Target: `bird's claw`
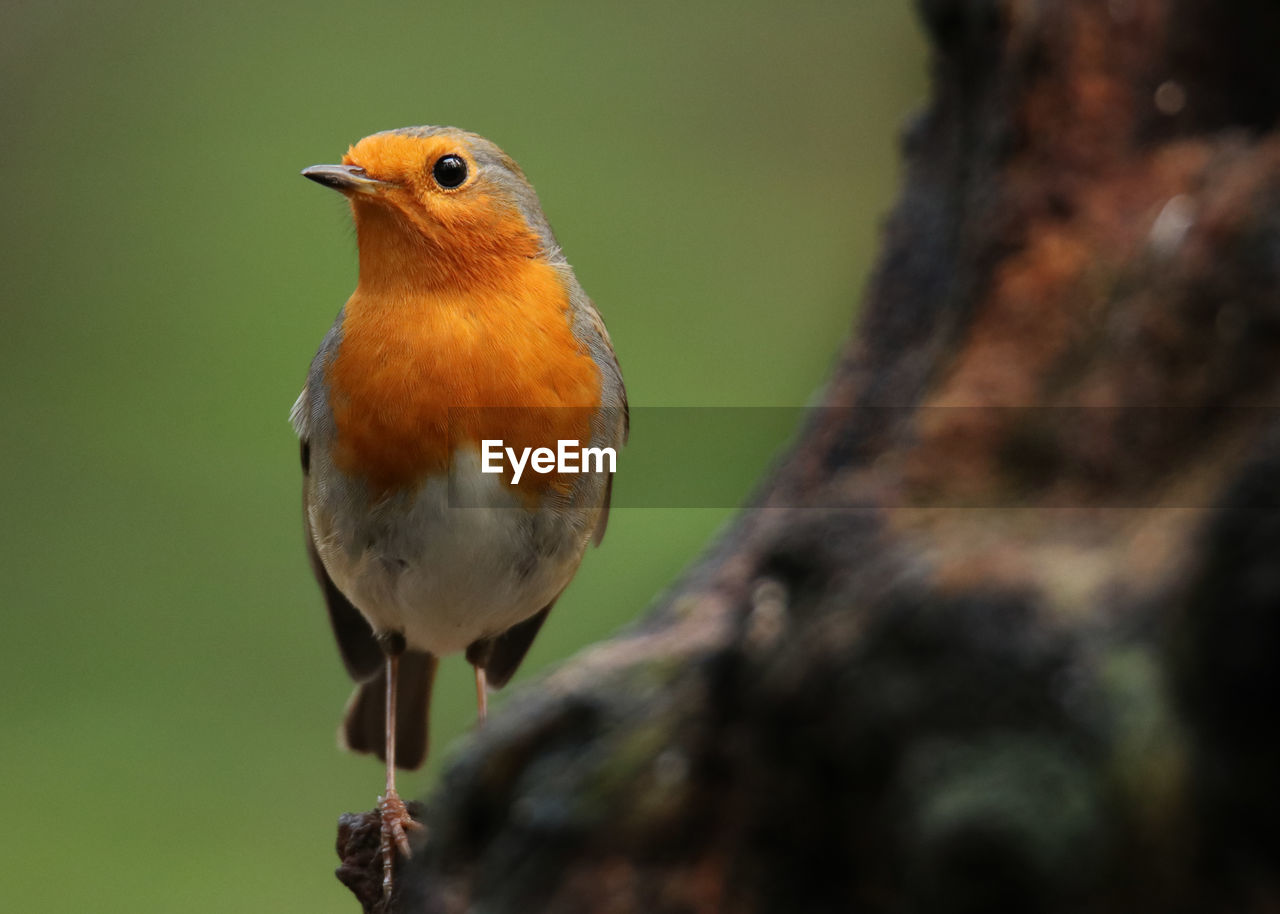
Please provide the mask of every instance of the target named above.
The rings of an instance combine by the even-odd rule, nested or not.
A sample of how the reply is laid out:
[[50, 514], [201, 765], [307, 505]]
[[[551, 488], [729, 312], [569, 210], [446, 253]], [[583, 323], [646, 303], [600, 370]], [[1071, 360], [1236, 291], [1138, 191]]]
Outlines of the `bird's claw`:
[[408, 832], [421, 830], [424, 826], [413, 819], [402, 799], [393, 790], [378, 798], [378, 809], [381, 820], [381, 848], [383, 860], [384, 875], [383, 884], [384, 896], [389, 896], [391, 892], [395, 853], [396, 848], [406, 858], [411, 857], [411, 850], [408, 838]]
[[383, 842], [394, 844], [405, 858], [412, 856], [407, 835], [408, 831], [419, 831], [424, 827], [412, 818], [405, 804], [398, 794], [393, 791], [378, 798], [378, 808], [381, 818]]

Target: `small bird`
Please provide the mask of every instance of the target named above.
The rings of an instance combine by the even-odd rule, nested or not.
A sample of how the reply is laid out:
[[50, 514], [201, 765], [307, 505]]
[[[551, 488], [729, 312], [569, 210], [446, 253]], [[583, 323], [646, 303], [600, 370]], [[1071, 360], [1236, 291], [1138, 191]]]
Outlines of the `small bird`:
[[533, 189], [516, 163], [484, 137], [451, 127], [421, 126], [376, 133], [351, 146], [339, 165], [313, 165], [301, 174], [347, 196], [355, 221], [359, 263], [357, 286], [321, 344], [290, 418], [301, 443], [304, 527], [311, 566], [323, 593], [342, 659], [358, 685], [347, 706], [340, 737], [350, 750], [377, 754], [386, 762], [386, 789], [380, 798], [384, 895], [391, 892], [395, 850], [409, 855], [406, 829], [418, 828], [395, 790], [395, 768], [417, 768], [426, 758], [429, 700], [438, 657], [463, 651], [474, 670], [480, 720], [485, 717], [487, 689], [502, 687], [513, 675], [550, 610], [578, 568], [589, 540], [599, 544], [607, 524], [613, 467], [558, 464], [549, 472], [494, 467], [493, 454], [517, 456], [564, 443], [618, 451], [628, 435], [627, 399], [620, 369], [604, 324], [562, 253]]

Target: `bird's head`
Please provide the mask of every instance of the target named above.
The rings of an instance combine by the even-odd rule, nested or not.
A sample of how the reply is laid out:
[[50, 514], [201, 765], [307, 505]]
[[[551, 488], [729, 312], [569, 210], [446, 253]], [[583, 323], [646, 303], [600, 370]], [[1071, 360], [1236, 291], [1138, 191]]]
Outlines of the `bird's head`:
[[495, 145], [481, 136], [451, 127], [424, 126], [398, 129], [370, 135], [349, 148], [340, 165], [316, 165], [302, 171], [303, 176], [343, 193], [350, 200], [356, 224], [361, 262], [361, 281], [376, 280], [384, 273], [414, 277], [426, 283], [475, 279], [504, 259], [559, 258], [559, 251], [535, 192], [516, 163]]

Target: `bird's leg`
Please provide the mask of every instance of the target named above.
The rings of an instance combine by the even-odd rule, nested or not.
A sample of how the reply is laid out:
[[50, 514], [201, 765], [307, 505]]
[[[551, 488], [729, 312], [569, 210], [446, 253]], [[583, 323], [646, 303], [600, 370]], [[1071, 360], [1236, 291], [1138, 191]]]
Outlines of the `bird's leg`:
[[474, 667], [479, 724], [484, 724], [487, 714], [487, 679], [485, 670], [483, 666], [477, 665]]
[[406, 857], [412, 856], [406, 830], [420, 829], [421, 825], [413, 820], [396, 790], [395, 775], [396, 700], [397, 696], [398, 654], [388, 654], [387, 659], [386, 715], [385, 739], [386, 775], [386, 790], [384, 795], [378, 798], [378, 807], [381, 818], [381, 841], [380, 846], [383, 863], [383, 898], [389, 898], [392, 890], [395, 854], [396, 848]]

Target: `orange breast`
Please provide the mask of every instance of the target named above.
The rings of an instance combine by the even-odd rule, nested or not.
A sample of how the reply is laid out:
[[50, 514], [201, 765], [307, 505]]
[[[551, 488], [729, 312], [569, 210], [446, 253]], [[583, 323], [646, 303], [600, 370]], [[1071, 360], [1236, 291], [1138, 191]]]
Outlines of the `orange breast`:
[[[427, 476], [444, 473], [455, 448], [478, 447], [481, 439], [502, 439], [509, 448], [552, 447], [561, 439], [589, 440], [591, 418], [600, 401], [599, 368], [571, 332], [567, 289], [558, 271], [544, 260], [523, 257], [503, 265], [501, 281], [464, 289], [453, 286], [423, 290], [359, 287], [346, 306], [340, 348], [326, 370], [336, 429], [335, 462], [345, 473], [364, 478], [375, 492], [384, 494], [416, 485]], [[567, 487], [569, 480], [525, 470], [518, 487], [528, 497]]]

